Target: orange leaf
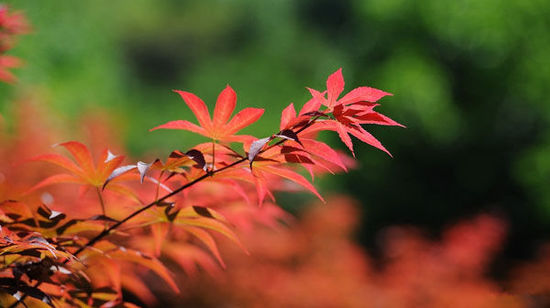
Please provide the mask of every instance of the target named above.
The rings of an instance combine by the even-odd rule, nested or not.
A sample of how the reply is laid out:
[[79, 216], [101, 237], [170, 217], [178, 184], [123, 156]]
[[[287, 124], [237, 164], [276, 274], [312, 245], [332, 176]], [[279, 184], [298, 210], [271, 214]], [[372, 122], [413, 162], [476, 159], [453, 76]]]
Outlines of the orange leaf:
[[128, 261], [141, 265], [152, 270], [153, 271], [167, 282], [174, 292], [179, 293], [179, 289], [173, 279], [171, 274], [167, 268], [157, 259], [153, 257], [144, 255], [138, 251], [133, 250], [124, 248], [116, 249], [116, 250], [107, 252], [108, 255], [116, 259]]
[[79, 178], [68, 174], [57, 174], [49, 177], [45, 179], [38, 183], [27, 191], [26, 193], [29, 193], [43, 187], [48, 186], [54, 184], [67, 183], [82, 184], [86, 184], [86, 182]]
[[175, 225], [186, 226], [191, 226], [204, 228], [212, 230], [217, 232], [223, 235], [234, 242], [239, 246], [247, 253], [249, 252], [246, 249], [242, 244], [236, 235], [231, 229], [221, 222], [215, 219], [200, 217], [190, 218], [180, 217], [178, 216], [174, 221]]
[[73, 156], [78, 164], [89, 177], [95, 175], [95, 169], [91, 154], [88, 149], [85, 145], [79, 142], [73, 141], [62, 143], [58, 145], [65, 147]]
[[83, 176], [84, 173], [82, 169], [76, 165], [73, 161], [61, 155], [57, 154], [42, 154], [29, 159], [26, 161], [42, 161], [51, 163], [59, 166], [79, 176]]
[[213, 238], [209, 233], [202, 229], [193, 227], [185, 227], [186, 231], [187, 231], [195, 236], [203, 242], [217, 259], [222, 267], [225, 268], [226, 266], [219, 252], [216, 244]]

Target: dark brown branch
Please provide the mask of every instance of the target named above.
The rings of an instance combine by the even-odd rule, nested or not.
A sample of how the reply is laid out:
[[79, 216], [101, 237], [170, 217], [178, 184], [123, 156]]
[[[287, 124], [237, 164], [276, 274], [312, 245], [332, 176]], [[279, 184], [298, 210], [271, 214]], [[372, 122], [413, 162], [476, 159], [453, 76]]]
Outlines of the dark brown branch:
[[[91, 239], [83, 246], [77, 250], [72, 254], [76, 257], [86, 249], [92, 246], [99, 241], [126, 222], [143, 212], [160, 203], [184, 190], [209, 177], [235, 166], [248, 160], [247, 156], [240, 159], [230, 164], [219, 169], [208, 172], [192, 181], [187, 183], [168, 194], [148, 204], [132, 213], [126, 217], [103, 231]], [[308, 123], [296, 131], [296, 134], [298, 134], [314, 124], [321, 116], [317, 115], [311, 119]], [[282, 139], [277, 142], [267, 147], [258, 153], [260, 154], [274, 147], [282, 144], [288, 140], [286, 139]], [[15, 308], [20, 303], [24, 305], [23, 301], [27, 298], [27, 294], [23, 294], [23, 296], [8, 308]], [[42, 282], [38, 281], [33, 288], [40, 286]], [[70, 259], [65, 259], [64, 264], [68, 263]]]

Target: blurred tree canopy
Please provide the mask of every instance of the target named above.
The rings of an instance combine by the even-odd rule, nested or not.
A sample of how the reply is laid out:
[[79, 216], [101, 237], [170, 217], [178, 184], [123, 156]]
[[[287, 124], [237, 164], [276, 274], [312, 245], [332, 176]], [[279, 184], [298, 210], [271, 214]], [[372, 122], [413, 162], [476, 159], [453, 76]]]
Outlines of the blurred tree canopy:
[[268, 111], [253, 133], [267, 136], [278, 124], [280, 111], [290, 102], [303, 104], [309, 96], [304, 87], [323, 88], [326, 77], [341, 66], [350, 89], [364, 84], [396, 94], [383, 100], [379, 110], [407, 126], [406, 130], [396, 129], [372, 130], [396, 157], [391, 160], [382, 152], [363, 146], [358, 149], [362, 168], [322, 184], [325, 190], [343, 190], [351, 192], [363, 200], [367, 220], [363, 232], [364, 242], [374, 244], [376, 231], [389, 224], [401, 223], [422, 224], [436, 231], [455, 219], [481, 211], [497, 212], [511, 220], [511, 233], [507, 253], [514, 258], [530, 253], [530, 247], [550, 234], [550, 112], [547, 100], [550, 82], [550, 2], [541, 0], [463, 0], [451, 1], [359, 0], [247, 1], [243, 0], [161, 1], [154, 0], [98, 1], [50, 1], [35, 2], [7, 1], [12, 7], [25, 11], [34, 28], [33, 33], [22, 38], [13, 53], [25, 60], [27, 66], [16, 71], [21, 83], [14, 88], [0, 84], [4, 112], [7, 102], [29, 92], [70, 119], [99, 106], [107, 108], [120, 125], [116, 132], [122, 134], [133, 154], [140, 155], [152, 149], [159, 153], [196, 142], [191, 134], [170, 131], [148, 132], [149, 128], [173, 119], [192, 118], [191, 113], [171, 89], [190, 90], [212, 104], [217, 94], [228, 82], [237, 92], [240, 106], [265, 107]]

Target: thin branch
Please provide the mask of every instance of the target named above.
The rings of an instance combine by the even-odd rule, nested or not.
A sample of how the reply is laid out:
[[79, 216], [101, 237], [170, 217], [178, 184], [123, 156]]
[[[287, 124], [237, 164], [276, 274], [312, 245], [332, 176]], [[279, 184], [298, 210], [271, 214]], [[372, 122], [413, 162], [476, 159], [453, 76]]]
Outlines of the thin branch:
[[[203, 175], [190, 182], [189, 182], [168, 194], [152, 202], [137, 210], [115, 224], [108, 228], [103, 230], [103, 231], [91, 239], [85, 244], [75, 251], [73, 254], [76, 257], [86, 249], [92, 246], [99, 241], [126, 222], [143, 212], [173, 196], [184, 190], [209, 177], [233, 167], [248, 160], [247, 156], [236, 161], [219, 169], [213, 170], [212, 168], [211, 172], [207, 172]], [[321, 116], [318, 115], [314, 117], [305, 125], [296, 131], [296, 134], [298, 134], [314, 124]], [[281, 140], [267, 147], [259, 152], [258, 155], [274, 147], [282, 144], [288, 140], [286, 139], [281, 139]], [[28, 294], [23, 294], [23, 296], [8, 308], [15, 308], [20, 303], [24, 305], [24, 301]], [[42, 284], [42, 282], [38, 280], [34, 287], [36, 288]], [[69, 262], [67, 258], [63, 263], [65, 264]]]
[[[215, 174], [223, 171], [235, 166], [248, 160], [248, 158], [244, 157], [236, 161], [219, 169], [214, 170], [201, 176], [190, 182], [189, 182], [168, 194], [152, 202], [132, 213], [126, 217], [94, 237], [83, 246], [72, 254], [76, 256], [89, 247], [93, 245], [118, 227], [141, 213], [190, 187], [203, 180]], [[313, 118], [305, 125], [295, 132], [298, 134], [312, 125], [321, 116], [317, 116]], [[287, 141], [286, 139], [282, 139], [259, 152], [260, 154]]]

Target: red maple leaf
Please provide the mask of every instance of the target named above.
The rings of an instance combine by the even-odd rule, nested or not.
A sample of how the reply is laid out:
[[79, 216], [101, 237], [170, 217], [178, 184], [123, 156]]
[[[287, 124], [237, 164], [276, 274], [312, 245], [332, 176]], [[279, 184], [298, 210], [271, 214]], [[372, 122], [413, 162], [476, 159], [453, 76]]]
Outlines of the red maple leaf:
[[229, 142], [245, 142], [254, 139], [252, 136], [242, 135], [234, 135], [240, 130], [255, 122], [260, 118], [264, 111], [263, 109], [255, 108], [246, 108], [237, 113], [230, 121], [230, 118], [235, 108], [237, 97], [233, 89], [229, 85], [219, 94], [215, 108], [213, 117], [211, 120], [207, 106], [199, 97], [189, 92], [173, 90], [180, 95], [196, 117], [200, 125], [200, 127], [188, 121], [182, 120], [171, 121], [150, 130], [163, 129], [179, 129], [186, 130], [200, 134], [216, 141]]
[[405, 127], [404, 126], [381, 114], [373, 110], [378, 104], [374, 103], [383, 97], [392, 94], [370, 87], [359, 87], [351, 91], [338, 100], [338, 98], [343, 91], [345, 85], [341, 70], [341, 68], [329, 76], [326, 83], [327, 87], [326, 96], [322, 93], [313, 89], [309, 89], [312, 96], [327, 108], [326, 112], [332, 112], [335, 120], [324, 120], [318, 121], [307, 130], [312, 131], [332, 130], [337, 132], [340, 138], [354, 155], [353, 145], [350, 134], [362, 141], [370, 145], [382, 150], [391, 156], [391, 153], [374, 137], [361, 126], [363, 124], [373, 124]]
[[[305, 157], [311, 160], [317, 165], [323, 167], [323, 164], [319, 161], [315, 161], [310, 155], [318, 157], [340, 167], [347, 172], [347, 169], [342, 161], [339, 154], [327, 144], [317, 140], [316, 141], [317, 131], [306, 129], [300, 133], [300, 145], [296, 141], [288, 140], [286, 145], [294, 146], [297, 151], [302, 155], [305, 153], [310, 154]], [[293, 102], [282, 111], [280, 126], [281, 131], [288, 129], [293, 129], [295, 125], [298, 125], [306, 119], [310, 119], [310, 116], [305, 116], [304, 114], [318, 111], [320, 104], [320, 100], [313, 98], [305, 104], [297, 116]], [[308, 164], [304, 164], [304, 167], [308, 168]]]
[[[83, 193], [90, 188], [93, 187], [100, 190], [109, 177], [113, 172], [124, 161], [124, 156], [115, 156], [107, 150], [104, 151], [102, 156], [95, 164], [89, 150], [84, 144], [74, 141], [69, 141], [58, 145], [65, 147], [70, 152], [74, 159], [74, 161], [60, 154], [44, 154], [29, 159], [29, 161], [45, 161], [59, 166], [70, 172], [68, 173], [62, 173], [53, 175], [43, 180], [30, 189], [29, 192], [47, 186], [55, 184], [68, 183], [80, 184], [82, 188], [81, 193]], [[129, 197], [135, 200], [139, 200], [133, 191], [128, 188], [118, 183], [111, 183], [107, 189]], [[137, 178], [137, 174], [126, 174], [128, 175], [116, 177], [112, 182], [117, 182]]]
[[369, 102], [373, 103], [385, 96], [390, 96], [393, 94], [369, 87], [358, 87], [348, 93], [338, 100], [338, 98], [343, 91], [345, 83], [343, 77], [341, 68], [329, 76], [326, 83], [327, 89], [326, 93], [327, 97], [323, 95], [325, 92], [321, 93], [313, 89], [309, 89], [313, 97], [319, 99], [323, 105], [327, 106], [329, 112], [332, 112], [333, 108], [334, 107], [341, 104], [348, 105], [361, 102]]
[[[232, 178], [248, 182], [255, 185], [258, 198], [258, 203], [260, 206], [267, 195], [274, 201], [274, 197], [269, 188], [270, 184], [276, 183], [278, 179], [282, 178], [295, 183], [308, 190], [324, 202], [324, 200], [313, 185], [305, 178], [286, 166], [287, 160], [284, 153], [281, 152], [282, 146], [273, 146], [275, 147], [267, 148], [255, 157], [253, 168], [228, 169], [218, 174], [219, 177]], [[245, 150], [250, 150], [250, 144], [245, 144]]]

